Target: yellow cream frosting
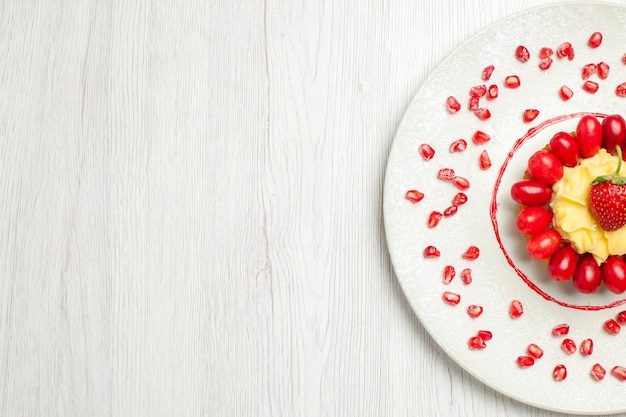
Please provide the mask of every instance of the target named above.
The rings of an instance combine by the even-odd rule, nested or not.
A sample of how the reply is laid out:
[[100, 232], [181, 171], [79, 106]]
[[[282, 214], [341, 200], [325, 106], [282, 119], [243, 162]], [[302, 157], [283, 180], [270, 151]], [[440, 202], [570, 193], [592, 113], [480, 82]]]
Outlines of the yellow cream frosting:
[[577, 252], [581, 254], [587, 252], [593, 254], [598, 263], [603, 262], [610, 255], [619, 255], [626, 254], [626, 226], [618, 230], [610, 232], [603, 229], [599, 226], [588, 208], [588, 197], [592, 180], [601, 175], [613, 174], [617, 167], [618, 159], [602, 148], [595, 156], [583, 160], [575, 167], [564, 167], [564, 176], [552, 186], [553, 192], [553, 197], [550, 205], [554, 214], [554, 225], [564, 238], [570, 241]]

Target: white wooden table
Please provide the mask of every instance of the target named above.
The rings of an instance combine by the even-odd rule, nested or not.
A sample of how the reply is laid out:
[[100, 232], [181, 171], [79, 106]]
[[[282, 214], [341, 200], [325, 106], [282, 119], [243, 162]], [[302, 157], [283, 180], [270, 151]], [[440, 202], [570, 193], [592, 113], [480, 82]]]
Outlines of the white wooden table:
[[395, 278], [386, 248], [381, 203], [385, 165], [394, 132], [413, 94], [435, 66], [465, 39], [498, 19], [547, 2], [540, 0], [307, 1], [289, 0], [36, 1], [5, 0], [0, 9], [0, 416], [558, 416], [506, 398], [469, 376], [436, 345], [413, 314]]

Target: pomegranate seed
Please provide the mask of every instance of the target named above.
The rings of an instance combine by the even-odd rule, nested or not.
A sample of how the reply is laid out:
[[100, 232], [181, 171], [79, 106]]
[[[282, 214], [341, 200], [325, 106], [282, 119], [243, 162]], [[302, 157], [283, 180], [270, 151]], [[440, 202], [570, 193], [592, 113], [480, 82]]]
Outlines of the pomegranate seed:
[[450, 168], [441, 168], [438, 172], [437, 177], [442, 180], [448, 182], [452, 181], [456, 176], [454, 170]]
[[519, 77], [516, 75], [506, 76], [504, 83], [506, 88], [518, 88], [521, 84]]
[[443, 214], [445, 217], [449, 217], [455, 214], [458, 210], [458, 206], [454, 205], [448, 207], [444, 210]]
[[527, 350], [528, 354], [532, 357], [536, 359], [540, 359], [543, 356], [544, 352], [539, 346], [533, 343], [532, 343], [528, 345]]
[[560, 336], [567, 335], [569, 332], [569, 325], [565, 324], [559, 324], [552, 329], [551, 334], [554, 336]]
[[615, 335], [621, 332], [621, 328], [620, 324], [614, 319], [610, 319], [605, 322], [603, 326], [606, 331], [611, 334]]
[[488, 170], [492, 165], [492, 163], [488, 154], [486, 150], [483, 150], [480, 155], [479, 158], [479, 165], [482, 170]]
[[572, 48], [572, 47], [571, 43], [567, 42], [562, 42], [564, 43], [560, 44], [556, 51], [556, 53], [559, 58], [564, 58], [569, 56], [569, 52]]
[[486, 346], [485, 341], [479, 336], [473, 336], [475, 337], [471, 337], [468, 341], [468, 347], [473, 350], [480, 349], [484, 349]]
[[523, 113], [523, 121], [526, 123], [533, 121], [539, 114], [539, 110], [535, 109], [526, 109]]
[[451, 283], [456, 274], [455, 268], [450, 265], [448, 265], [444, 267], [443, 276], [443, 283], [447, 285]]
[[470, 183], [469, 182], [466, 178], [457, 176], [451, 181], [461, 190], [466, 190], [470, 187]]
[[610, 68], [608, 64], [604, 62], [600, 62], [598, 65], [598, 77], [601, 79], [605, 79], [607, 78], [609, 74]]
[[591, 63], [584, 65], [582, 71], [582, 78], [583, 80], [587, 80], [590, 76], [597, 72], [598, 68], [596, 64], [592, 63]]
[[467, 311], [468, 315], [472, 318], [476, 318], [480, 316], [481, 315], [483, 311], [483, 307], [482, 306], [474, 305], [470, 305], [469, 307], [468, 305]]
[[459, 101], [453, 96], [449, 96], [446, 100], [446, 106], [449, 112], [453, 114], [457, 112], [461, 109], [461, 105]]
[[479, 98], [477, 97], [470, 96], [468, 106], [469, 110], [474, 111], [478, 110], [479, 108]]
[[567, 370], [565, 366], [561, 364], [559, 364], [554, 368], [553, 373], [553, 377], [555, 381], [560, 381], [564, 380], [567, 376]]
[[471, 268], [466, 268], [461, 271], [461, 275], [462, 281], [465, 285], [467, 285], [471, 284], [472, 280]]
[[452, 200], [452, 204], [458, 206], [462, 205], [466, 203], [468, 199], [467, 195], [461, 192], [459, 192], [454, 196]]
[[417, 190], [408, 190], [405, 195], [406, 199], [413, 203], [416, 203], [420, 201], [424, 198], [424, 194], [420, 192]]
[[549, 58], [548, 57], [552, 56], [554, 52], [553, 51], [551, 48], [545, 47], [540, 48], [539, 57], [541, 59]]
[[606, 374], [606, 370], [599, 364], [597, 363], [592, 366], [590, 373], [593, 378], [598, 381], [599, 381], [603, 380]]
[[444, 301], [449, 304], [455, 306], [459, 304], [461, 298], [459, 294], [447, 291], [445, 291], [442, 296]]
[[423, 143], [419, 147], [419, 152], [423, 159], [428, 160], [432, 159], [433, 158], [435, 154], [435, 150], [428, 144]]
[[440, 251], [434, 246], [427, 246], [424, 251], [424, 257], [429, 258], [435, 258], [440, 256]]
[[489, 109], [485, 108], [479, 108], [475, 110], [474, 113], [479, 119], [484, 120], [489, 119], [491, 116]]
[[602, 39], [602, 34], [599, 32], [594, 32], [590, 37], [588, 41], [588, 45], [592, 48], [596, 48], [601, 45]]
[[577, 348], [575, 342], [571, 339], [567, 338], [569, 339], [564, 339], [561, 344], [561, 346], [564, 352], [571, 355], [575, 352], [576, 352]]
[[463, 253], [462, 257], [467, 260], [474, 260], [478, 258], [480, 253], [478, 247], [471, 245], [473, 246], [469, 246], [467, 250]]
[[509, 314], [512, 318], [516, 319], [522, 316], [523, 314], [523, 307], [522, 303], [518, 300], [513, 300], [511, 303], [509, 310]]
[[593, 352], [593, 343], [592, 339], [586, 339], [581, 342], [580, 349], [580, 351], [581, 355], [586, 356], [590, 356]]
[[497, 98], [498, 96], [498, 86], [494, 84], [488, 87], [487, 94], [487, 99], [491, 100]]
[[428, 221], [428, 226], [429, 228], [433, 228], [437, 226], [442, 218], [443, 217], [442, 213], [441, 213], [437, 211], [432, 211], [429, 216]]
[[519, 45], [516, 49], [515, 55], [518, 60], [522, 62], [527, 62], [530, 58], [530, 54], [528, 50], [525, 46], [521, 45]]
[[565, 101], [569, 100], [573, 95], [573, 91], [570, 88], [565, 85], [564, 85], [560, 88], [559, 93], [561, 98]]
[[475, 86], [470, 88], [470, 97], [474, 97], [481, 98], [485, 95], [487, 91], [487, 87], [484, 85], [478, 85], [480, 86]]
[[583, 84], [583, 91], [584, 89], [587, 93], [594, 94], [598, 91], [599, 86], [598, 83], [588, 80]]
[[449, 150], [451, 153], [464, 152], [467, 147], [467, 142], [463, 139], [457, 139], [450, 144]]
[[553, 59], [549, 57], [547, 57], [541, 59], [538, 66], [542, 70], [548, 70], [551, 66], [553, 62]]
[[492, 339], [492, 332], [487, 330], [479, 330], [477, 333], [478, 337], [482, 338], [484, 341], [488, 341]]
[[617, 96], [621, 97], [625, 97], [626, 95], [626, 82], [619, 84], [616, 88], [615, 92]]
[[622, 311], [617, 314], [617, 322], [621, 324], [622, 324], [626, 323], [626, 311]]
[[519, 356], [517, 359], [517, 363], [520, 368], [524, 368], [529, 367], [534, 365], [535, 361], [533, 357], [529, 356]]
[[484, 81], [488, 81], [490, 79], [493, 72], [495, 68], [494, 65], [489, 65], [483, 69], [482, 74], [482, 78]]
[[472, 141], [477, 144], [482, 144], [487, 142], [491, 139], [490, 135], [482, 131], [478, 130], [476, 131], [475, 131], [472, 137]]
[[622, 381], [626, 381], [626, 368], [625, 368], [621, 366], [616, 366], [612, 368], [611, 373], [611, 374], [617, 378]]

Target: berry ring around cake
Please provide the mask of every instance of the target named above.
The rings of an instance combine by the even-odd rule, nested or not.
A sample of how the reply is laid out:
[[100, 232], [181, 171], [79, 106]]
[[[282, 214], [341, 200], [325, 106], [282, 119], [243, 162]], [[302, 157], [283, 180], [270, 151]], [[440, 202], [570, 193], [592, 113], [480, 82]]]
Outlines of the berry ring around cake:
[[560, 282], [572, 282], [575, 289], [582, 293], [589, 294], [595, 293], [603, 283], [612, 293], [621, 294], [626, 290], [626, 166], [621, 176], [622, 162], [626, 155], [621, 150], [626, 147], [626, 121], [621, 115], [615, 114], [600, 118], [590, 115], [581, 117], [574, 132], [557, 131], [546, 146], [531, 155], [522, 179], [513, 184], [510, 191], [511, 197], [520, 206], [516, 219], [516, 229], [526, 237], [526, 249], [531, 258], [545, 262], [550, 278]]

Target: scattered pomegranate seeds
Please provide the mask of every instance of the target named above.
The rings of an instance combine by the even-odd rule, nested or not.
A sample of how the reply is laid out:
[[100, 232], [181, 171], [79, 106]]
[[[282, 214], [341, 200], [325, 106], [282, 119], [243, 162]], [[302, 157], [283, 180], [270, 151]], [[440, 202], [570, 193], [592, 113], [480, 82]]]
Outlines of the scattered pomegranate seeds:
[[583, 80], [587, 80], [588, 78], [597, 72], [598, 68], [596, 64], [594, 63], [589, 63], [585, 65], [584, 65], [582, 69], [582, 75], [581, 75]]
[[567, 338], [562, 341], [561, 346], [564, 352], [570, 355], [576, 352], [577, 348], [575, 342], [571, 339]]
[[560, 88], [559, 93], [560, 97], [565, 101], [569, 100], [573, 95], [573, 92], [568, 86], [564, 85]]
[[505, 87], [510, 88], [512, 89], [517, 88], [521, 85], [521, 81], [517, 75], [511, 75], [506, 77], [504, 83]]
[[433, 228], [437, 226], [442, 218], [443, 217], [442, 213], [441, 213], [437, 211], [432, 211], [429, 216], [428, 219], [428, 226], [429, 228]]
[[419, 152], [423, 159], [428, 160], [432, 159], [433, 158], [435, 154], [435, 150], [428, 144], [423, 143], [419, 147]]
[[495, 68], [494, 65], [489, 65], [483, 69], [482, 74], [482, 78], [485, 82], [486, 81], [490, 80], [492, 74]]
[[521, 45], [519, 45], [516, 49], [515, 55], [518, 60], [522, 62], [527, 62], [530, 58], [530, 54], [528, 50], [525, 46]]
[[455, 214], [458, 210], [458, 206], [454, 205], [453, 205], [446, 208], [443, 213], [444, 217], [449, 217]]
[[477, 144], [483, 144], [491, 140], [491, 139], [490, 135], [482, 131], [478, 130], [476, 131], [475, 131], [472, 137], [472, 141]]
[[469, 189], [470, 185], [469, 181], [466, 178], [462, 177], [456, 176], [452, 181], [456, 187], [463, 191]]
[[456, 153], [465, 151], [467, 147], [467, 142], [463, 139], [457, 139], [450, 144], [449, 151], [452, 153]]
[[540, 359], [543, 356], [544, 352], [539, 346], [533, 343], [532, 343], [528, 345], [527, 349], [527, 353], [532, 357], [536, 359]]
[[467, 311], [468, 315], [472, 318], [476, 318], [480, 316], [483, 312], [483, 307], [478, 305], [472, 305], [468, 306]]
[[455, 268], [454, 267], [450, 265], [446, 265], [444, 268], [443, 273], [443, 283], [447, 285], [451, 283], [456, 274]]
[[411, 202], [416, 203], [420, 201], [424, 198], [424, 194], [417, 190], [408, 190], [405, 195], [405, 198]]
[[485, 341], [488, 341], [492, 339], [492, 332], [488, 330], [479, 330], [477, 333], [478, 337], [479, 337]]
[[445, 291], [442, 295], [443, 300], [447, 303], [454, 306], [458, 305], [461, 299], [461, 297], [459, 294], [448, 291]]
[[489, 119], [491, 116], [489, 109], [485, 108], [479, 108], [475, 110], [474, 113], [479, 119], [484, 120]]
[[626, 368], [625, 368], [621, 366], [616, 366], [612, 368], [611, 373], [611, 374], [617, 378], [622, 381], [626, 381]]
[[598, 91], [599, 87], [599, 84], [593, 81], [589, 80], [587, 80], [583, 85], [583, 90], [587, 92], [587, 93], [594, 94]]
[[581, 355], [586, 356], [590, 356], [593, 352], [593, 343], [592, 339], [586, 339], [581, 342], [580, 349], [580, 351]]
[[480, 253], [479, 248], [473, 245], [469, 247], [468, 248], [462, 256], [465, 259], [470, 260], [474, 260], [478, 258]]
[[453, 96], [449, 96], [446, 100], [446, 106], [449, 112], [453, 114], [457, 112], [461, 109], [461, 105], [459, 101]]
[[458, 206], [465, 204], [468, 200], [468, 199], [467, 195], [462, 192], [459, 192], [454, 196], [452, 200], [452, 204]]
[[553, 379], [556, 381], [563, 381], [567, 376], [567, 371], [566, 367], [562, 364], [559, 364], [554, 368], [553, 373]]
[[616, 335], [621, 332], [621, 327], [619, 323], [615, 320], [614, 319], [610, 319], [606, 321], [605, 321], [603, 325], [604, 329], [610, 334]]
[[440, 252], [436, 247], [431, 245], [432, 246], [428, 246], [425, 248], [423, 253], [425, 258], [435, 258], [440, 256]]
[[519, 356], [517, 359], [517, 363], [520, 368], [526, 368], [534, 365], [535, 361], [533, 357], [529, 356]]
[[626, 95], [626, 82], [625, 82], [618, 85], [615, 90], [616, 95], [620, 97], [625, 97]]
[[492, 163], [488, 154], [486, 150], [483, 150], [479, 156], [479, 165], [482, 170], [487, 170], [492, 167]]
[[535, 109], [526, 109], [523, 113], [523, 121], [526, 123], [533, 121], [539, 114], [539, 110]]
[[575, 53], [574, 54], [574, 49], [571, 44], [570, 42], [564, 42], [557, 48], [556, 53], [559, 58], [566, 58], [566, 56], [569, 60], [573, 60]]
[[626, 311], [622, 311], [618, 313], [616, 319], [618, 323], [622, 324], [626, 323]]
[[590, 374], [596, 381], [600, 381], [603, 380], [606, 374], [606, 370], [599, 364], [597, 363], [593, 365], [591, 369]]
[[473, 350], [482, 349], [486, 347], [485, 341], [479, 336], [473, 336], [475, 337], [471, 337], [468, 341], [468, 347]]
[[493, 84], [489, 86], [487, 92], [487, 99], [490, 100], [497, 98], [499, 93], [498, 86], [494, 84]]
[[553, 60], [552, 58], [548, 57], [544, 58], [542, 58], [539, 63], [539, 68], [545, 71], [546, 70], [547, 70], [552, 66]]
[[466, 268], [461, 271], [461, 276], [462, 282], [466, 285], [468, 285], [472, 283], [472, 272], [470, 268]]
[[518, 300], [513, 300], [510, 305], [509, 309], [509, 313], [510, 317], [515, 319], [520, 318], [523, 314], [523, 307], [522, 303]]
[[474, 86], [470, 88], [470, 97], [474, 97], [481, 98], [486, 95], [487, 91], [487, 89], [486, 85], [477, 85], [479, 86]]
[[539, 56], [540, 59], [544, 59], [552, 56], [554, 53], [552, 49], [548, 47], [543, 47], [540, 49]]
[[599, 32], [594, 32], [590, 37], [588, 41], [588, 45], [592, 48], [596, 48], [601, 45], [602, 39], [602, 34]]
[[552, 329], [551, 334], [554, 336], [558, 336], [567, 335], [569, 332], [569, 325], [565, 324], [559, 324]]
[[455, 172], [453, 169], [449, 168], [441, 168], [438, 172], [437, 177], [442, 180], [448, 182], [452, 181], [456, 176]]
[[604, 79], [608, 78], [610, 68], [608, 64], [604, 62], [600, 62], [599, 64], [598, 62], [598, 76], [600, 79]]

